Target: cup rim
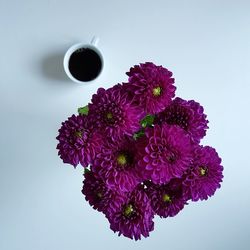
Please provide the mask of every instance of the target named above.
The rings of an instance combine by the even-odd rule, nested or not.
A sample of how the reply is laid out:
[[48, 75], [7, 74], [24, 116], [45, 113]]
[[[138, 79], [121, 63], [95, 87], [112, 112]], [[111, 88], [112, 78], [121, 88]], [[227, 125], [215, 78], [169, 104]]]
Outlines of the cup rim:
[[[78, 43], [73, 45], [70, 47], [69, 47], [64, 56], [63, 63], [64, 70], [68, 77], [73, 81], [79, 83], [83, 83], [88, 84], [93, 82], [98, 78], [99, 78], [103, 70], [104, 66], [104, 62], [102, 53], [100, 51], [95, 45], [83, 43]], [[75, 78], [71, 73], [68, 66], [70, 57], [77, 49], [81, 49], [79, 48], [88, 48], [96, 52], [97, 53], [101, 60], [101, 68], [99, 73], [95, 79], [88, 81], [81, 81]]]

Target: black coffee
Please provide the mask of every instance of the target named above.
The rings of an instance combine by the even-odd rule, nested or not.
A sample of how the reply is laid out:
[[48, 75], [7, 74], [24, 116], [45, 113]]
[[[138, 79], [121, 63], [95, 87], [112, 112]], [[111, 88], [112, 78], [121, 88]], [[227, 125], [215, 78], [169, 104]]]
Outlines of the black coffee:
[[94, 50], [87, 48], [81, 48], [77, 50], [70, 56], [69, 63], [69, 70], [72, 75], [78, 80], [83, 81], [90, 81], [96, 78], [99, 74], [102, 68], [102, 62], [100, 57]]

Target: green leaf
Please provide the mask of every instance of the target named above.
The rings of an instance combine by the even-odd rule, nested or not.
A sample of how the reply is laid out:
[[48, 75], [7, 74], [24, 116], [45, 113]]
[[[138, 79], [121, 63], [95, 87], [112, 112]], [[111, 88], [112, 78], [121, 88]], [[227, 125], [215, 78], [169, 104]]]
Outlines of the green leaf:
[[89, 111], [88, 105], [86, 105], [86, 106], [78, 108], [78, 113], [81, 115], [88, 115], [88, 111]]
[[84, 168], [84, 174], [87, 174], [91, 172], [88, 168]]
[[144, 134], [144, 129], [143, 129], [141, 130], [140, 130], [133, 135], [134, 140], [136, 140], [142, 137], [143, 135], [144, 137], [145, 132]]
[[149, 115], [149, 114], [147, 115], [142, 119], [140, 123], [143, 128], [149, 127], [153, 125], [154, 120], [154, 116], [153, 115]]

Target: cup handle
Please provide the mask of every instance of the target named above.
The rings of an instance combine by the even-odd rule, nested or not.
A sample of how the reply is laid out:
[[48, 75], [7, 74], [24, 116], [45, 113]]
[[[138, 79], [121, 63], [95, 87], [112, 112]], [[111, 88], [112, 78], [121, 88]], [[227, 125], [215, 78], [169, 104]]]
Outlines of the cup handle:
[[94, 36], [91, 41], [91, 45], [92, 45], [96, 47], [97, 47], [99, 41], [99, 37], [95, 36]]

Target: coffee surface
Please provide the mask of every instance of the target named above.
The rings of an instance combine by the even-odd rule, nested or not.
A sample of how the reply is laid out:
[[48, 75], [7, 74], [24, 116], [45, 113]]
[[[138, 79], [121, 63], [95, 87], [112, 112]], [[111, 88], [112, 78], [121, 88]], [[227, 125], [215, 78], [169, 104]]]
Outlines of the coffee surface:
[[94, 50], [87, 48], [81, 48], [77, 50], [70, 56], [69, 63], [69, 70], [73, 76], [74, 77], [78, 80], [83, 81], [90, 81], [95, 79], [99, 74], [102, 68], [102, 62], [100, 57]]

